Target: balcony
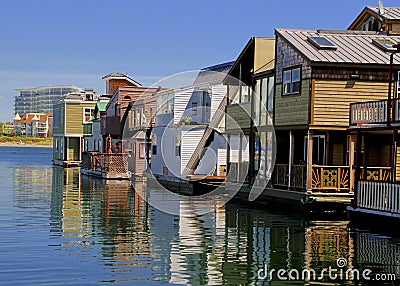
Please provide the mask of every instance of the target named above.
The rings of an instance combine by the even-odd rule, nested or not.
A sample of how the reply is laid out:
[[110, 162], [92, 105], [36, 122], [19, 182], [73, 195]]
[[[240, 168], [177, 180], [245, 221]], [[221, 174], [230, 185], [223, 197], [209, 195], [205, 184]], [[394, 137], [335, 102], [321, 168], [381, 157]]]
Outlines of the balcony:
[[[355, 103], [350, 104], [350, 127], [356, 128], [365, 127], [377, 127], [385, 125], [388, 123], [388, 100], [381, 100], [379, 101], [375, 101]], [[390, 123], [400, 123], [400, 99], [393, 99], [391, 103], [390, 110], [389, 119]]]
[[232, 104], [227, 106], [226, 109], [226, 130], [231, 131], [236, 130], [240, 130], [249, 129], [251, 125], [251, 116], [250, 118], [251, 110], [251, 103], [249, 102], [243, 102], [245, 103]]
[[127, 179], [128, 169], [128, 154], [124, 153], [114, 153], [110, 154], [106, 153], [88, 152], [83, 152], [82, 155], [81, 173], [94, 176], [101, 177], [107, 179]]
[[101, 117], [101, 133], [104, 137], [105, 136], [109, 134], [113, 137], [120, 137], [121, 135], [121, 126], [120, 117], [114, 116], [103, 116], [105, 117]]

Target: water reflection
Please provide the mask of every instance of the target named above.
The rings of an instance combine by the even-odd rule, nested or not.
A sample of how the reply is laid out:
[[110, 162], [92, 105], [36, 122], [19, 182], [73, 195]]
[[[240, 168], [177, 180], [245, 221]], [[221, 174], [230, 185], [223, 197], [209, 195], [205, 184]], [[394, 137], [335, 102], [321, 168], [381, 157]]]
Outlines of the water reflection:
[[[147, 190], [144, 183], [137, 181], [134, 191], [126, 181], [105, 181], [81, 176], [78, 169], [64, 169], [56, 167], [27, 168], [17, 167], [13, 169], [13, 212], [17, 213], [13, 227], [0, 225], [0, 230], [4, 236], [0, 240], [0, 250], [5, 251], [5, 242], [9, 245], [8, 237], [18, 244], [12, 248], [13, 257], [2, 257], [16, 269], [35, 265], [35, 269], [18, 278], [13, 276], [8, 264], [0, 262], [0, 277], [5, 277], [14, 282], [30, 280], [32, 285], [66, 283], [80, 285], [98, 284], [99, 282], [124, 283], [131, 285], [177, 284], [182, 285], [310, 285], [310, 282], [266, 281], [257, 277], [258, 269], [313, 269], [319, 271], [330, 266], [336, 266], [337, 258], [345, 258], [349, 268], [372, 269], [376, 272], [400, 274], [400, 242], [396, 239], [348, 229], [348, 221], [306, 221], [294, 216], [230, 205], [218, 209], [212, 213], [197, 215], [197, 206], [187, 201], [173, 201], [179, 209], [179, 215], [170, 215], [153, 208], [142, 199], [145, 195], [150, 200], [158, 197], [152, 190]], [[323, 281], [324, 285], [357, 285], [356, 281], [332, 281], [325, 275]], [[35, 235], [29, 236], [30, 225], [40, 225]], [[22, 238], [26, 245], [33, 245], [20, 250]], [[41, 278], [33, 279], [39, 270]], [[1, 215], [6, 216], [3, 209]]]

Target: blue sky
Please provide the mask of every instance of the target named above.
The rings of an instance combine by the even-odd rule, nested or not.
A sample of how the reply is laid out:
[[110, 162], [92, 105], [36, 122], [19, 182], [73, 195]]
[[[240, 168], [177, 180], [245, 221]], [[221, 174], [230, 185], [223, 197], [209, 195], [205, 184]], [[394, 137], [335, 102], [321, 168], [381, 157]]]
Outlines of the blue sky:
[[[105, 88], [101, 77], [113, 71], [125, 72], [128, 68], [129, 75], [144, 85], [150, 85], [159, 79], [169, 75], [234, 60], [251, 36], [274, 36], [274, 28], [326, 29], [346, 29], [365, 6], [377, 6], [378, 0], [370, 0], [300, 1], [296, 0], [276, 1], [271, 0], [249, 1], [233, 1], [211, 0], [195, 1], [185, 0], [156, 1], [150, 0], [145, 1], [119, 0], [112, 1], [94, 0], [66, 0], [62, 1], [46, 0], [15, 0], [2, 2], [0, 13], [1, 38], [0, 53], [0, 121], [10, 121], [13, 116], [13, 97], [18, 94], [14, 89], [48, 85], [71, 84], [82, 88], [91, 87], [103, 94]], [[400, 6], [400, 0], [383, 0], [384, 6]]]

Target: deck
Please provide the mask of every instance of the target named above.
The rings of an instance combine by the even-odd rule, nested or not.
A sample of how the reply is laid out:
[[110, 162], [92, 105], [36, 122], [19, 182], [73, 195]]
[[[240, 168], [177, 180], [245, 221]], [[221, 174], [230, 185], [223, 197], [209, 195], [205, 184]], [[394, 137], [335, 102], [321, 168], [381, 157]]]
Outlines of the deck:
[[128, 154], [122, 153], [114, 153], [110, 154], [106, 153], [88, 152], [83, 152], [82, 155], [81, 173], [85, 175], [93, 176], [102, 178], [107, 179], [120, 179], [127, 180], [129, 179], [128, 172], [128, 164], [127, 160], [128, 158]]

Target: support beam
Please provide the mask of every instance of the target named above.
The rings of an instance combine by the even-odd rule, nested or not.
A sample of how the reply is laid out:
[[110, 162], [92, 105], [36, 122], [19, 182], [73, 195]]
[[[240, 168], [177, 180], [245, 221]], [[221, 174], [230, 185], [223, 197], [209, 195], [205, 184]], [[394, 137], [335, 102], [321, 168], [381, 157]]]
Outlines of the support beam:
[[292, 187], [291, 182], [292, 184], [292, 180], [291, 180], [293, 173], [292, 175], [293, 170], [292, 169], [293, 162], [294, 146], [294, 139], [293, 132], [291, 129], [289, 132], [289, 152], [288, 169], [288, 187], [289, 189]]
[[354, 193], [355, 179], [355, 168], [354, 170], [355, 164], [355, 154], [356, 136], [354, 135], [349, 135], [348, 139], [349, 141], [349, 163], [350, 187], [350, 191], [353, 191]]
[[393, 131], [393, 137], [391, 154], [391, 158], [392, 176], [392, 182], [395, 183], [396, 181], [396, 175], [397, 157], [397, 143], [398, 131], [399, 130], [395, 129]]
[[308, 130], [307, 137], [307, 185], [307, 191], [311, 191], [312, 189], [312, 172], [313, 152], [313, 132], [310, 130]]
[[239, 136], [239, 142], [238, 159], [238, 163], [237, 182], [240, 182], [242, 173], [242, 164], [243, 158], [242, 154], [243, 150], [243, 134], [242, 132]]

